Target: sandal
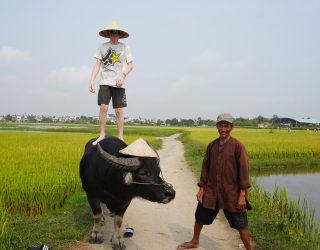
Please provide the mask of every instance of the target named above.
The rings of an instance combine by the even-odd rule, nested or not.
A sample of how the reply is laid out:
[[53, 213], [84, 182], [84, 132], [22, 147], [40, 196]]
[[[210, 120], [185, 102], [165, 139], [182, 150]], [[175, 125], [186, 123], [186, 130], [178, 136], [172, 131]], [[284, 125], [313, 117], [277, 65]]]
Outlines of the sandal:
[[124, 232], [123, 236], [126, 238], [128, 238], [132, 237], [134, 233], [134, 229], [129, 227], [127, 227]]
[[46, 245], [42, 244], [44, 245], [42, 245], [39, 247], [28, 247], [27, 250], [51, 250], [51, 248], [50, 248]]

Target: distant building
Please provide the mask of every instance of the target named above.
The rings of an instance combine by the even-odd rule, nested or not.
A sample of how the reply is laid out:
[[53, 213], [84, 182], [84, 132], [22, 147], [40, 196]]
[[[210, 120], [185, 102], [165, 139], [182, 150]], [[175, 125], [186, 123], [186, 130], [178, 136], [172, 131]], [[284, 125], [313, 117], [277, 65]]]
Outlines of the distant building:
[[272, 123], [270, 122], [262, 122], [258, 124], [258, 127], [261, 128], [267, 128], [272, 126]]
[[297, 119], [285, 117], [278, 117], [278, 118], [273, 120], [274, 125], [281, 127], [299, 127], [312, 126], [316, 126], [320, 125], [320, 120], [318, 120], [310, 118], [305, 118]]

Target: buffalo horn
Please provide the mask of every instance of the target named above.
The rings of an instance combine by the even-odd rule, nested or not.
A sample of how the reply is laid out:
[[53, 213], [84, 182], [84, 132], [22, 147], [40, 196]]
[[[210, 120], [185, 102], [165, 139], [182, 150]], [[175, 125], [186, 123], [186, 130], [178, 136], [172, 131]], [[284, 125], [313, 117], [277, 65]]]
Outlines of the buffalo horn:
[[98, 150], [103, 159], [104, 159], [112, 166], [119, 169], [127, 171], [133, 171], [137, 170], [140, 166], [140, 161], [137, 157], [131, 158], [124, 158], [116, 157], [110, 154], [103, 150], [99, 143], [97, 143]]

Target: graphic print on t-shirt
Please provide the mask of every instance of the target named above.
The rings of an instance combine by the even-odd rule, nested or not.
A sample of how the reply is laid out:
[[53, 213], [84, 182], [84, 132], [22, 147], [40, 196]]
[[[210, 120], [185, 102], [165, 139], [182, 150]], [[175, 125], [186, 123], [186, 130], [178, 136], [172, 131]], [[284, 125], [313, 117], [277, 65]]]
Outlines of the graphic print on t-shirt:
[[103, 63], [105, 67], [110, 66], [108, 65], [113, 65], [118, 62], [120, 62], [119, 57], [120, 55], [116, 53], [116, 51], [114, 49], [110, 48], [109, 47], [106, 53], [102, 58]]

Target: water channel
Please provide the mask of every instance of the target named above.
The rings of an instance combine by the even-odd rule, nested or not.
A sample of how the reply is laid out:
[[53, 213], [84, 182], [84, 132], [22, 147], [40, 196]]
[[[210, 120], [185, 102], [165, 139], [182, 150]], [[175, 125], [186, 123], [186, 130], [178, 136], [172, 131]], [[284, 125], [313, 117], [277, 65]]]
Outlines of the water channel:
[[320, 194], [319, 196], [320, 188], [320, 170], [315, 170], [311, 172], [309, 169], [304, 171], [296, 172], [285, 172], [268, 174], [266, 173], [255, 173], [253, 178], [263, 187], [269, 192], [272, 193], [275, 186], [282, 188], [286, 188], [289, 199], [297, 201], [300, 196], [300, 201], [301, 203], [305, 197], [309, 206], [315, 209], [315, 220], [320, 227]]

